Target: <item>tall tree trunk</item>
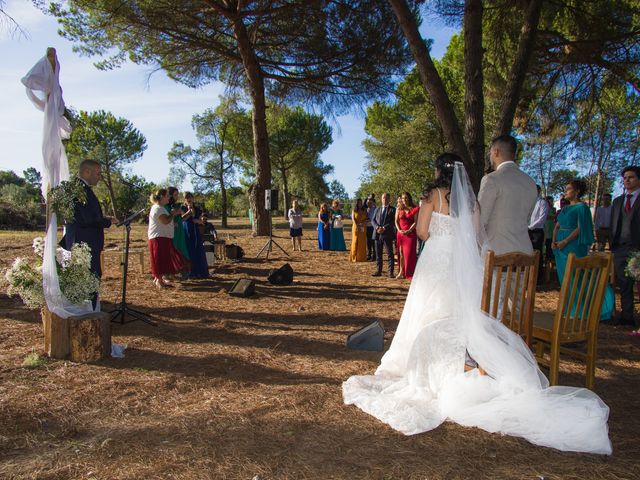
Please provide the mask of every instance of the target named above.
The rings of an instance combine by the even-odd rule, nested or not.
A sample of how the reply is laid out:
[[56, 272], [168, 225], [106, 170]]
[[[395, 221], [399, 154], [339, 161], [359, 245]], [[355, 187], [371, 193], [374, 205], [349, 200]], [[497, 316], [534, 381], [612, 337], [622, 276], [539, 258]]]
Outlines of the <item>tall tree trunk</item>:
[[221, 201], [221, 211], [222, 209], [221, 218], [221, 226], [225, 229], [228, 225], [228, 202], [227, 191], [222, 173], [221, 173], [219, 181], [220, 185]]
[[282, 178], [283, 196], [284, 205], [283, 208], [285, 219], [289, 220], [287, 215], [290, 204], [290, 199], [288, 185], [288, 180], [286, 172], [286, 169], [282, 168], [280, 172]]
[[[510, 133], [512, 127], [516, 109], [521, 93], [522, 88], [529, 66], [531, 58], [534, 48], [543, 0], [530, 0], [525, 15], [524, 21], [521, 30], [518, 47], [503, 97], [500, 114], [494, 129], [492, 137]], [[487, 155], [486, 160], [486, 167], [489, 168], [489, 159]]]
[[246, 28], [241, 18], [235, 18], [233, 22], [233, 28], [247, 78], [252, 102], [252, 120], [256, 178], [253, 187], [250, 191], [250, 202], [253, 213], [253, 235], [264, 236], [269, 235], [270, 227], [270, 218], [265, 209], [264, 198], [264, 192], [271, 187], [271, 173], [266, 115], [266, 107], [264, 83], [263, 76]]
[[399, 24], [403, 31], [417, 65], [421, 81], [433, 104], [447, 144], [450, 149], [462, 157], [469, 174], [470, 180], [476, 189], [479, 185], [480, 178], [476, 178], [476, 169], [471, 160], [464, 138], [463, 133], [450, 100], [440, 77], [431, 58], [425, 42], [419, 33], [417, 21], [412, 11], [405, 0], [388, 0], [393, 9]]
[[465, 115], [465, 138], [474, 169], [474, 177], [478, 179], [482, 178], [484, 171], [484, 113], [483, 74], [482, 65], [483, 61], [482, 28], [483, 6], [482, 0], [466, 0], [464, 11], [464, 53], [465, 75], [465, 97], [464, 101]]
[[[599, 201], [601, 196], [602, 188], [602, 170], [598, 164], [597, 171], [595, 194], [593, 214], [593, 220], [595, 220], [595, 216], [596, 212], [599, 207]], [[594, 231], [595, 229], [595, 222], [594, 224]]]
[[547, 188], [547, 183], [544, 175], [543, 164], [543, 157], [542, 152], [543, 148], [541, 143], [539, 146], [538, 164], [540, 177], [541, 186], [545, 196], [548, 195]]

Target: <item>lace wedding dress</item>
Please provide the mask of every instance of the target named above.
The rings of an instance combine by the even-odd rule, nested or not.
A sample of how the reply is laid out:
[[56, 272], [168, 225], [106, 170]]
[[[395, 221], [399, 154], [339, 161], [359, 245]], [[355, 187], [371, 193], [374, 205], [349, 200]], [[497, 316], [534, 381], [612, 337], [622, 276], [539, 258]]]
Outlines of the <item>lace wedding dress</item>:
[[[456, 164], [450, 206], [451, 216], [434, 211], [429, 227], [429, 237], [420, 256], [399, 324], [391, 345], [374, 375], [353, 376], [343, 383], [343, 396], [345, 404], [353, 404], [406, 435], [432, 430], [446, 420], [495, 432], [522, 437], [533, 443], [562, 450], [607, 454], [612, 453], [607, 424], [609, 409], [596, 394], [587, 389], [567, 387], [549, 387], [530, 350], [518, 335], [479, 309], [482, 285], [484, 240], [477, 223], [476, 201], [462, 164]], [[481, 376], [477, 369], [464, 373], [466, 351], [488, 372]]]

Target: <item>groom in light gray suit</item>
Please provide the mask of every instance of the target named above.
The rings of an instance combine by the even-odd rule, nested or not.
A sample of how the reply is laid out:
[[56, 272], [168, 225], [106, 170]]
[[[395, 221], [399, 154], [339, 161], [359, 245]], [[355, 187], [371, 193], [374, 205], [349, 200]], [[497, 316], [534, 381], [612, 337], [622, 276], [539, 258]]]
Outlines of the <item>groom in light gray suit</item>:
[[490, 159], [494, 171], [484, 176], [481, 183], [478, 199], [480, 205], [481, 219], [487, 233], [489, 246], [497, 255], [512, 252], [521, 252], [530, 254], [534, 251], [528, 234], [528, 223], [537, 198], [537, 188], [533, 179], [519, 169], [515, 161], [517, 142], [511, 135], [502, 135], [493, 140], [490, 147]]

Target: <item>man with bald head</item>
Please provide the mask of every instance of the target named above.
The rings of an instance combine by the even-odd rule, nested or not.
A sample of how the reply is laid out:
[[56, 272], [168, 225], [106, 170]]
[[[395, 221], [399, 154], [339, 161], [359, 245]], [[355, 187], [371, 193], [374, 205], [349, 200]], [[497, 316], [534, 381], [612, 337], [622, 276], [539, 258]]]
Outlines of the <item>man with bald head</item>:
[[516, 140], [511, 135], [502, 135], [493, 140], [490, 147], [490, 156], [493, 172], [483, 177], [478, 196], [481, 213], [481, 220], [486, 230], [490, 248], [497, 254], [503, 254], [511, 252], [522, 252], [528, 254], [533, 252], [532, 244], [528, 232], [529, 220], [537, 199], [537, 188], [533, 179], [519, 169], [515, 161], [517, 146]]
[[101, 167], [98, 161], [87, 159], [82, 161], [79, 167], [78, 177], [83, 184], [87, 201], [83, 204], [77, 201], [75, 204], [73, 221], [65, 225], [65, 234], [60, 243], [63, 248], [70, 250], [75, 243], [86, 243], [91, 249], [91, 270], [96, 276], [101, 277], [100, 255], [104, 246], [104, 229], [111, 226], [113, 218], [104, 216], [99, 202], [91, 187], [95, 186], [101, 178]]

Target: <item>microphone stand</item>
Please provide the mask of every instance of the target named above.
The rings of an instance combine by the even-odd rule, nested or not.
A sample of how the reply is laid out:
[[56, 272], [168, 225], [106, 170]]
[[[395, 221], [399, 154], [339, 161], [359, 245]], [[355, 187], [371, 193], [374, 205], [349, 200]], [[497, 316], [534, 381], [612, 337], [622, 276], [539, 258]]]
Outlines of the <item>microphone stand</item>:
[[[150, 316], [142, 312], [128, 306], [126, 300], [127, 278], [130, 238], [131, 222], [146, 210], [142, 209], [134, 213], [117, 224], [116, 227], [125, 226], [125, 244], [123, 252], [123, 258], [121, 263], [123, 271], [122, 276], [122, 290], [121, 301], [117, 308], [111, 312], [111, 321], [116, 322], [119, 317], [119, 324], [123, 324], [138, 320], [142, 321], [153, 326], [157, 326], [156, 322], [152, 320]], [[125, 316], [128, 314], [134, 320], [125, 321]]]

